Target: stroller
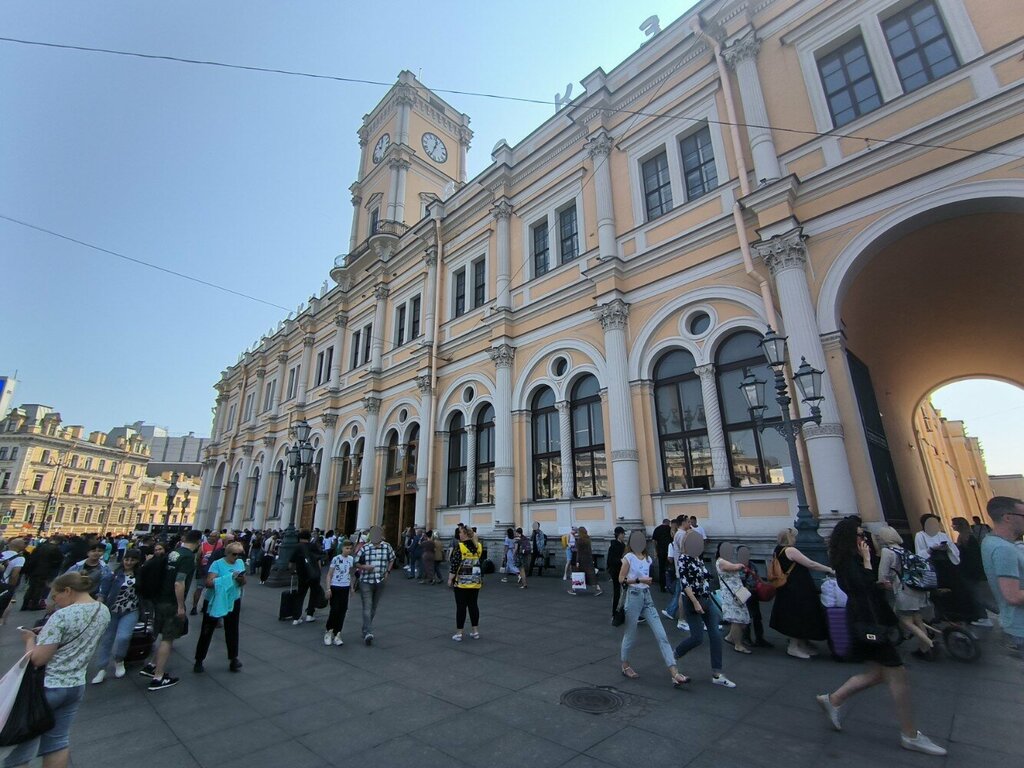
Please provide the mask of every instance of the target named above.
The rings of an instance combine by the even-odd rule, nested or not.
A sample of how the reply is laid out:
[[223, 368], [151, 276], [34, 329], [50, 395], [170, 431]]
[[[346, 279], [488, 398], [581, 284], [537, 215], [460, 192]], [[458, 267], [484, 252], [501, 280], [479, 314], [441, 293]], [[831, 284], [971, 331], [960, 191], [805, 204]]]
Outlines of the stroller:
[[938, 582], [939, 587], [929, 593], [933, 614], [930, 618], [926, 616], [926, 625], [933, 640], [939, 641], [951, 657], [960, 662], [975, 662], [981, 657], [981, 650], [979, 639], [972, 629], [970, 622], [979, 617], [979, 610], [956, 565], [951, 562], [946, 554], [940, 551], [934, 551], [931, 560]]

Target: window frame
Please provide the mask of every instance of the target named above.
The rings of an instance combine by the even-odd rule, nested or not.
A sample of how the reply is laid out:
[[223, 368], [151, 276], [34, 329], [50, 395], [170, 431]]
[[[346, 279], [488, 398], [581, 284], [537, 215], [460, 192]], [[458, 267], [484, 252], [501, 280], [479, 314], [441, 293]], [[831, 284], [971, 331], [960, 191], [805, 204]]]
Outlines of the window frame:
[[467, 267], [464, 266], [453, 272], [453, 295], [452, 314], [453, 318], [459, 318], [467, 313], [466, 295]]
[[[493, 405], [487, 403], [482, 405], [475, 420], [476, 432], [475, 484], [473, 504], [481, 505], [495, 504], [495, 411]], [[487, 413], [491, 413], [489, 419], [484, 418]]]
[[[710, 490], [714, 485], [713, 467], [709, 465], [709, 474], [700, 476], [706, 479], [706, 484], [694, 483], [693, 459], [690, 441], [696, 438], [704, 438], [710, 448], [710, 437], [706, 423], [702, 428], [686, 429], [684, 420], [680, 420], [681, 431], [664, 432], [659, 390], [671, 388], [674, 392], [675, 400], [682, 408], [680, 415], [684, 414], [688, 403], [684, 402], [682, 391], [684, 383], [696, 381], [700, 392], [700, 378], [696, 371], [696, 360], [690, 351], [680, 348], [672, 348], [660, 354], [653, 368], [652, 387], [653, 406], [652, 411], [654, 415], [662, 477], [662, 490], [667, 493], [691, 490]], [[665, 445], [673, 441], [682, 442], [686, 477], [686, 484], [682, 487], [674, 487], [670, 481]], [[673, 375], [658, 379], [658, 369], [667, 358], [677, 352], [687, 352], [694, 364], [688, 373]], [[698, 408], [704, 410], [703, 396], [701, 393]]]
[[[895, 11], [878, 18], [891, 60], [899, 78], [901, 88], [904, 94], [912, 93], [959, 70], [963, 64], [952, 34], [939, 4], [933, 0], [915, 0], [915, 1]], [[929, 45], [943, 37], [948, 44], [956, 65], [953, 69], [940, 75], [935, 75], [932, 71], [932, 65], [923, 54], [924, 46], [918, 37], [917, 28], [908, 20], [915, 7], [930, 5], [942, 28], [942, 34], [928, 41]], [[889, 36], [889, 26], [901, 17], [906, 17], [908, 29], [916, 44], [913, 51], [897, 57], [892, 48], [892, 41]], [[923, 70], [927, 77], [927, 81], [909, 90], [905, 80], [900, 73], [899, 62], [914, 53], [919, 54]]]
[[[562, 479], [561, 442], [563, 438], [561, 434], [560, 415], [558, 410], [555, 392], [552, 388], [545, 385], [534, 392], [530, 400], [531, 448], [531, 489], [534, 500], [558, 499], [562, 497], [564, 490]], [[542, 418], [544, 422], [544, 441], [547, 451], [538, 451], [538, 445], [541, 431], [538, 427], [538, 423]], [[551, 404], [537, 407], [541, 397], [546, 394], [545, 390], [551, 394]], [[557, 431], [558, 447], [551, 449], [552, 425]], [[543, 489], [541, 485], [541, 469], [547, 469], [547, 485]]]
[[481, 256], [472, 260], [470, 264], [472, 275], [472, 309], [477, 309], [483, 306], [487, 303], [487, 264], [485, 256]]
[[[578, 209], [575, 201], [562, 207], [556, 211], [558, 223], [559, 263], [564, 264], [577, 260], [581, 254], [579, 245], [579, 222]], [[571, 212], [572, 224], [572, 230], [570, 234], [566, 235], [566, 216]], [[567, 254], [567, 240], [569, 244], [569, 249]]]
[[[884, 106], [885, 102], [867, 44], [862, 34], [855, 34], [839, 44], [817, 53], [816, 58], [816, 67], [818, 72], [819, 84], [824, 95], [833, 128], [837, 129], [845, 126], [863, 116], [876, 111]], [[859, 43], [868, 65], [867, 75], [856, 80], [850, 77], [845, 57], [847, 49]], [[836, 56], [845, 83], [841, 90], [830, 92], [826, 84], [826, 75], [824, 69], [825, 61]], [[862, 112], [861, 102], [856, 98], [855, 89], [858, 84], [869, 80], [874, 86], [874, 92], [879, 104]], [[840, 122], [838, 118], [831, 98], [844, 91], [850, 99], [851, 108], [854, 113], [852, 118]]]
[[[686, 195], [686, 203], [710, 195], [720, 184], [718, 170], [719, 164], [712, 138], [710, 124], [705, 123], [677, 137], [680, 155], [680, 165], [683, 190]], [[707, 143], [703, 145], [698, 144], [696, 150], [700, 156], [697, 166], [692, 169], [701, 175], [701, 192], [691, 195], [687, 179], [690, 172], [686, 163], [687, 153], [684, 146], [686, 142], [698, 139], [705, 134], [707, 135]], [[715, 176], [713, 182], [705, 176], [705, 172], [709, 163], [714, 171]], [[703, 151], [706, 147], [711, 153], [710, 161], [703, 156]]]
[[[586, 374], [573, 383], [570, 393], [570, 432], [574, 482], [573, 487], [574, 499], [608, 497], [609, 465], [606, 435], [603, 416], [603, 409], [599, 382], [594, 374]], [[577, 420], [580, 409], [585, 409], [587, 420], [587, 431], [593, 441], [595, 417], [600, 424], [601, 441], [581, 445], [577, 443], [577, 435], [580, 431], [577, 427]], [[599, 389], [592, 395], [587, 395], [577, 399], [575, 395], [577, 390], [587, 378], [592, 378]], [[581, 494], [581, 470], [585, 459], [591, 478], [589, 493]], [[598, 465], [596, 457], [599, 453], [603, 458], [603, 485], [599, 482]]]
[[394, 344], [395, 348], [403, 346], [406, 341], [405, 335], [406, 329], [407, 307], [405, 303], [399, 303], [395, 309], [395, 337]]
[[[468, 434], [465, 427], [465, 420], [461, 411], [456, 411], [448, 420], [448, 442], [446, 462], [446, 500], [447, 506], [466, 506], [466, 484], [468, 468]], [[453, 464], [454, 458], [459, 458], [462, 464]], [[456, 450], [459, 457], [453, 455]], [[457, 420], [459, 426], [454, 426]]]
[[[644, 222], [651, 222], [664, 216], [672, 211], [675, 207], [671, 175], [671, 167], [667, 148], [663, 146], [640, 162], [640, 176], [644, 215]], [[648, 187], [648, 166], [664, 157], [664, 172], [667, 179], [653, 190]], [[657, 192], [659, 199], [658, 205], [659, 211], [653, 214], [650, 199], [651, 195]], [[667, 189], [668, 193], [667, 202], [661, 192]], [[662, 172], [659, 168], [658, 175]]]
[[[550, 228], [547, 218], [543, 218], [530, 227], [531, 246], [531, 261], [534, 277], [540, 277], [548, 273], [551, 269], [550, 260]], [[538, 234], [543, 228], [543, 249], [538, 249]], [[543, 255], [543, 262], [539, 261]]]

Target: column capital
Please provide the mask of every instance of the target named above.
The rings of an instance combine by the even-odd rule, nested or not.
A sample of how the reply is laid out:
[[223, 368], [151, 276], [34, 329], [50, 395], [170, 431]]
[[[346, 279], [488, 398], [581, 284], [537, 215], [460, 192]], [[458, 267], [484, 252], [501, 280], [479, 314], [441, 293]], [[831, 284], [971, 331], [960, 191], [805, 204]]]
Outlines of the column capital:
[[315, 341], [315, 336], [312, 334], [306, 334], [303, 338], [302, 343], [305, 348], [310, 348], [314, 345]]
[[598, 317], [603, 329], [605, 330], [625, 328], [629, 312], [629, 304], [620, 299], [615, 299], [598, 307]]
[[387, 161], [388, 167], [393, 170], [401, 170], [408, 171], [411, 167], [411, 163], [406, 159], [399, 157], [393, 157]]
[[824, 350], [828, 352], [835, 351], [843, 351], [845, 348], [845, 336], [842, 331], [837, 330], [829, 333], [824, 333], [820, 335], [821, 342]]
[[334, 317], [334, 322], [337, 328], [344, 328], [347, 326], [348, 318], [347, 314], [343, 312], [337, 312]]
[[769, 269], [773, 276], [789, 269], [804, 269], [808, 256], [805, 240], [801, 228], [796, 228], [781, 235], [772, 236], [769, 240], [754, 243], [753, 247]]
[[218, 404], [222, 404], [226, 402], [231, 398], [229, 394], [222, 393], [217, 396], [216, 401]]
[[381, 398], [371, 395], [363, 398], [362, 403], [364, 408], [368, 413], [373, 414], [379, 413], [381, 402]]
[[362, 196], [360, 195], [353, 194], [351, 198], [351, 203], [353, 207], [358, 208], [362, 202]]
[[431, 375], [418, 375], [416, 378], [416, 385], [421, 395], [429, 395], [432, 389]]
[[337, 425], [338, 419], [337, 414], [324, 414], [321, 418], [323, 423], [326, 428], [333, 429]]
[[555, 403], [555, 407], [559, 414], [562, 415], [568, 414], [571, 406], [570, 402], [566, 400], [562, 400]]
[[437, 246], [431, 245], [426, 248], [424, 260], [428, 268], [436, 266], [437, 262]]
[[475, 424], [467, 424], [464, 428], [468, 436], [475, 435], [477, 428]]
[[390, 290], [387, 284], [381, 283], [374, 288], [374, 296], [377, 302], [386, 300], [389, 296]]
[[262, 439], [262, 443], [265, 448], [272, 448], [276, 442], [276, 438], [272, 436], [264, 436]]
[[263, 367], [261, 367], [256, 370], [256, 376], [261, 379], [265, 377], [266, 373], [266, 369]]
[[508, 220], [511, 216], [513, 212], [513, 207], [507, 199], [503, 198], [497, 201], [490, 211], [494, 219], [499, 220], [503, 219]]
[[728, 65], [734, 69], [743, 61], [755, 59], [760, 49], [761, 44], [757, 37], [754, 29], [750, 28], [745, 34], [722, 51], [723, 57]]
[[365, 126], [363, 126], [358, 129], [357, 133], [360, 147], [365, 147], [367, 144], [370, 136], [368, 128]]
[[494, 363], [496, 368], [508, 368], [512, 366], [514, 358], [515, 348], [508, 344], [503, 343], [489, 350], [490, 357]]
[[702, 381], [707, 380], [714, 381], [715, 373], [715, 366], [711, 363], [694, 367], [694, 371], [699, 376]]
[[801, 428], [805, 439], [810, 440], [823, 437], [836, 437], [843, 438], [844, 432], [842, 425], [838, 423], [823, 423], [820, 425], [812, 424], [806, 424]]
[[284, 352], [277, 354], [276, 359], [280, 365], [284, 365], [288, 362], [289, 356], [287, 353]]
[[606, 129], [600, 129], [588, 139], [586, 146], [589, 156], [593, 158], [607, 158], [614, 147], [614, 141]]
[[243, 445], [241, 449], [243, 456], [248, 457], [252, 456], [254, 446], [250, 443]]
[[474, 135], [471, 129], [465, 126], [459, 126], [457, 129], [457, 136], [461, 145], [465, 145], [468, 148]]
[[398, 105], [415, 105], [417, 98], [416, 90], [413, 86], [406, 84], [401, 84], [396, 87], [395, 101]]

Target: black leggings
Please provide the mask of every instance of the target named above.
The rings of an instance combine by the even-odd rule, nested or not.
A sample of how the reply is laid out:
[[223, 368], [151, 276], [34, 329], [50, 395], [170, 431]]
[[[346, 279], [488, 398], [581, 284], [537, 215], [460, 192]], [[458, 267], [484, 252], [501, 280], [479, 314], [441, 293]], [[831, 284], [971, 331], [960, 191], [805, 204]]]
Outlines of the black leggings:
[[330, 605], [330, 611], [326, 625], [326, 631], [341, 633], [349, 604], [350, 587], [343, 587], [331, 586]]
[[275, 560], [274, 555], [264, 554], [261, 561], [260, 578], [261, 582], [265, 582], [268, 578]]
[[467, 610], [468, 610], [471, 626], [476, 628], [479, 624], [479, 614], [478, 603], [479, 589], [473, 588], [460, 588], [456, 587], [454, 590], [456, 603], [456, 619], [457, 629], [462, 630], [465, 625]]

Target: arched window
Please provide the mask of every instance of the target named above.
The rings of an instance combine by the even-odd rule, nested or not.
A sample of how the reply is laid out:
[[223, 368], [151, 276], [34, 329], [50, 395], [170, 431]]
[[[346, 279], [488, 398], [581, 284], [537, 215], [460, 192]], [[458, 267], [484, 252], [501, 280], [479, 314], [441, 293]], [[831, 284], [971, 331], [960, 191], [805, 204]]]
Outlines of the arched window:
[[534, 499], [559, 498], [562, 493], [561, 462], [561, 439], [558, 413], [555, 407], [555, 396], [550, 388], [544, 387], [535, 394], [532, 401], [533, 477]]
[[252, 485], [251, 496], [247, 518], [251, 520], [255, 518], [255, 514], [256, 500], [258, 495], [260, 482], [261, 479], [259, 466], [254, 468], [251, 485]]
[[402, 462], [399, 455], [399, 443], [397, 430], [392, 430], [389, 434], [387, 447], [386, 478], [400, 478], [403, 473], [403, 469]]
[[285, 479], [285, 473], [284, 462], [279, 460], [274, 471], [274, 501], [269, 513], [269, 518], [279, 518], [281, 515], [281, 504]]
[[231, 502], [227, 514], [229, 518], [233, 515], [237, 504], [240, 484], [239, 473], [236, 472], [233, 476], [231, 483]]
[[352, 463], [352, 478], [350, 484], [357, 488], [360, 486], [364, 460], [364, 450], [365, 440], [361, 437], [357, 441], [353, 450]]
[[342, 448], [340, 478], [340, 485], [342, 489], [350, 484], [350, 479], [352, 475], [352, 461], [351, 448], [347, 442]]
[[674, 350], [663, 355], [655, 366], [654, 377], [655, 408], [665, 491], [672, 491], [690, 488], [710, 489], [713, 481], [713, 471], [700, 380], [694, 370], [695, 361], [690, 351]]
[[[771, 427], [759, 433], [748, 410], [747, 403], [739, 387], [748, 371], [768, 383], [768, 392], [774, 377], [759, 346], [761, 336], [755, 332], [745, 331], [732, 335], [721, 344], [716, 356], [717, 380], [733, 487], [757, 484], [788, 482], [792, 477], [787, 442]], [[781, 421], [780, 409], [773, 397], [766, 397], [765, 422]]]
[[410, 429], [406, 453], [406, 471], [408, 475], [415, 476], [417, 469], [418, 447], [420, 431], [418, 424], [414, 424]]
[[575, 483], [575, 493], [576, 497], [601, 496], [608, 494], [607, 470], [601, 402], [597, 379], [592, 375], [586, 375], [573, 386], [571, 398], [572, 440]]
[[494, 424], [494, 408], [488, 404], [481, 409], [476, 420], [477, 431], [476, 436], [476, 483], [474, 504], [494, 504], [495, 431]]
[[467, 445], [467, 435], [462, 414], [458, 412], [451, 417], [449, 424], [448, 471], [447, 502], [449, 506], [462, 505], [466, 503]]

